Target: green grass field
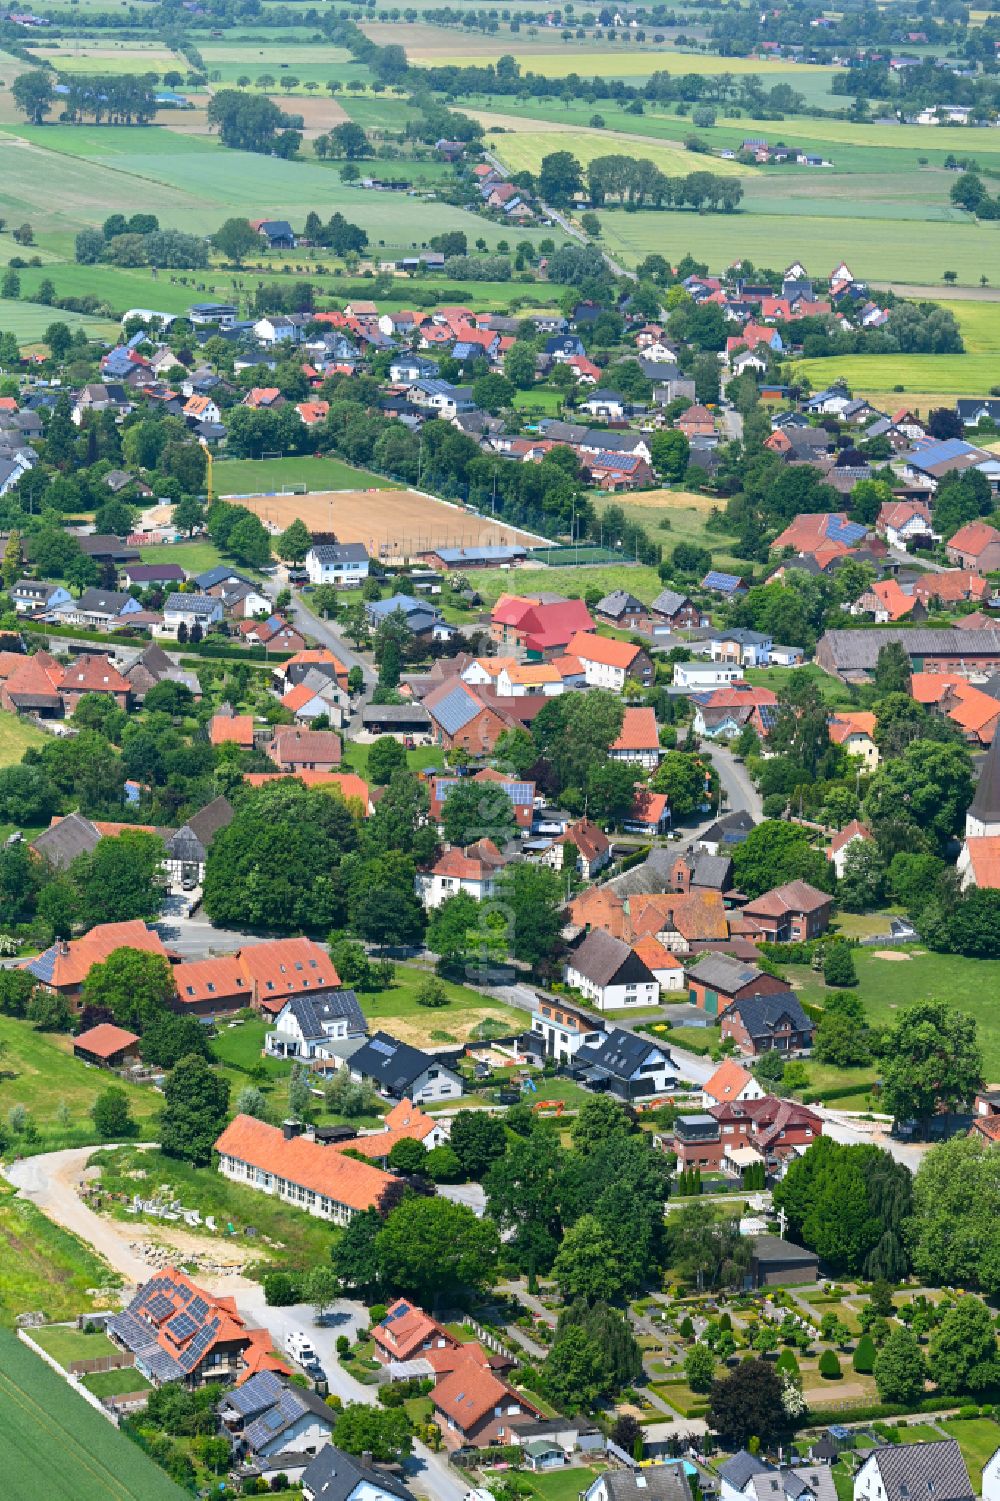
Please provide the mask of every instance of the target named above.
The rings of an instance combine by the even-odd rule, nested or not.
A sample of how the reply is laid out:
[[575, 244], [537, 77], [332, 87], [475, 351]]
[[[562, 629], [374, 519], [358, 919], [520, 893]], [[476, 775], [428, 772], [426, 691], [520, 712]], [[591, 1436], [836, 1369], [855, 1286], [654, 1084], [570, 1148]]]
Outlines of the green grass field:
[[807, 376], [817, 389], [839, 378], [846, 379], [853, 389], [867, 393], [881, 392], [898, 385], [908, 392], [920, 393], [952, 392], [956, 395], [985, 395], [996, 382], [1000, 371], [1000, 303], [991, 301], [959, 300], [950, 301], [944, 297], [937, 300], [954, 315], [960, 326], [967, 352], [959, 355], [859, 355], [798, 362], [795, 369]]
[[661, 171], [670, 176], [685, 176], [705, 163], [717, 174], [729, 176], [749, 176], [756, 170], [734, 161], [704, 158], [685, 151], [683, 147], [645, 138], [640, 142], [634, 137], [608, 130], [570, 128], [565, 129], [525, 130], [491, 134], [487, 138], [487, 145], [512, 172], [526, 170], [537, 172], [544, 156], [555, 150], [570, 149], [584, 168], [595, 158], [618, 152], [626, 152], [652, 160]]
[[83, 1385], [98, 1398], [117, 1396], [151, 1390], [151, 1384], [133, 1367], [124, 1367], [106, 1371], [87, 1374], [81, 1378]]
[[223, 555], [213, 543], [207, 540], [202, 540], [172, 544], [159, 544], [139, 549], [141, 560], [145, 563], [160, 563], [165, 562], [176, 563], [188, 573], [193, 574], [203, 572], [215, 566], [223, 561]]
[[[115, 338], [119, 331], [117, 324], [105, 318], [69, 312], [48, 305], [25, 300], [16, 301], [6, 300], [0, 304], [0, 326], [6, 332], [13, 333], [21, 346], [40, 342], [47, 327], [55, 321], [64, 322], [72, 331], [82, 327], [90, 337]], [[22, 276], [22, 289], [29, 297], [46, 276], [48, 269], [44, 267]], [[57, 286], [57, 295], [72, 295], [68, 289], [64, 292]]]
[[999, 1437], [996, 1424], [992, 1419], [981, 1418], [969, 1420], [947, 1419], [942, 1421], [938, 1426], [958, 1443], [977, 1494], [981, 1493], [982, 1469], [997, 1448]]
[[217, 495], [261, 494], [281, 491], [295, 485], [304, 484], [312, 491], [368, 489], [399, 489], [398, 484], [385, 478], [351, 466], [338, 459], [298, 456], [272, 460], [220, 460], [215, 463], [213, 473], [214, 488]]
[[30, 126], [5, 124], [0, 132], [4, 158], [4, 206], [10, 223], [28, 219], [36, 229], [76, 233], [82, 225], [100, 225], [111, 211], [134, 212], [136, 203], [158, 215], [163, 225], [209, 234], [230, 214], [252, 215], [265, 202], [297, 222], [312, 208], [322, 208], [327, 215], [338, 207], [367, 230], [373, 250], [388, 246], [403, 249], [425, 246], [431, 236], [447, 229], [466, 229], [471, 241], [482, 236], [492, 245], [504, 237], [512, 244], [522, 238], [537, 239], [551, 230], [520, 230], [509, 224], [493, 224], [461, 209], [430, 200], [359, 191], [341, 183], [336, 173], [311, 159], [288, 160], [225, 149], [215, 138], [180, 134], [165, 127]]
[[63, 1496], [77, 1501], [179, 1501], [186, 1495], [135, 1445], [70, 1389], [66, 1382], [8, 1332], [0, 1333], [0, 1422], [4, 1435], [3, 1448], [5, 1483], [20, 1501], [52, 1501]]
[[602, 595], [616, 588], [625, 588], [645, 602], [650, 602], [663, 587], [656, 569], [642, 565], [636, 566], [622, 563], [575, 567], [543, 568], [521, 568], [512, 573], [501, 570], [476, 570], [475, 587], [487, 605], [492, 605], [501, 594], [513, 592], [520, 596], [530, 596], [537, 591], [559, 592], [569, 597], [582, 596], [592, 590], [598, 590]]
[[[41, 1151], [97, 1143], [100, 1139], [89, 1114], [97, 1095], [111, 1084], [120, 1085], [119, 1079], [72, 1056], [70, 1037], [37, 1031], [29, 1022], [4, 1016], [0, 1018], [0, 1041], [5, 1049], [0, 1060], [0, 1076], [4, 1111], [14, 1104], [24, 1104], [38, 1130], [40, 1140], [32, 1147], [23, 1146], [19, 1149]], [[148, 1138], [152, 1133], [152, 1122], [162, 1106], [162, 1097], [152, 1089], [121, 1083], [128, 1097], [132, 1114]], [[64, 1125], [57, 1117], [63, 1103], [69, 1118]]]
[[49, 1320], [64, 1320], [109, 1304], [107, 1299], [97, 1303], [87, 1292], [91, 1288], [117, 1287], [120, 1279], [81, 1239], [51, 1222], [36, 1206], [5, 1188], [0, 1195], [0, 1263], [4, 1270], [0, 1283], [0, 1326], [12, 1327], [19, 1314], [40, 1311]]
[[[907, 956], [901, 959], [881, 959], [870, 949], [862, 948], [854, 951], [859, 996], [873, 1022], [891, 1024], [907, 1006], [928, 999], [944, 1001], [976, 1018], [979, 1042], [983, 1052], [986, 1077], [1000, 1077], [1000, 1021], [993, 998], [1000, 983], [1000, 961], [979, 960], [907, 949], [893, 951]], [[822, 1004], [830, 994], [819, 977], [808, 968], [789, 966], [787, 970], [803, 1000]]]
[[47, 736], [33, 725], [12, 712], [1, 710], [0, 715], [0, 767], [20, 762], [26, 749], [45, 743]]
[[449, 1003], [442, 1007], [429, 1008], [418, 1004], [417, 993], [428, 971], [409, 965], [397, 964], [395, 981], [389, 990], [375, 994], [361, 994], [360, 1002], [372, 1030], [387, 1026], [392, 1033], [413, 1045], [425, 1047], [434, 1042], [463, 1042], [469, 1039], [480, 1022], [489, 1017], [514, 1033], [530, 1027], [530, 1018], [525, 1011], [488, 998], [464, 986], [442, 981]]
[[737, 216], [710, 214], [602, 211], [600, 217], [605, 245], [631, 265], [668, 244], [677, 257], [687, 252], [717, 269], [730, 263], [735, 249], [758, 265], [770, 265], [779, 246], [783, 264], [796, 257], [818, 278], [827, 274], [844, 257], [856, 276], [897, 282], [940, 283], [944, 270], [954, 269], [963, 285], [978, 286], [980, 274], [994, 272], [1000, 252], [1000, 227], [995, 223], [921, 223], [918, 228], [910, 219], [860, 218], [847, 201], [830, 196], [825, 206], [811, 199], [806, 213], [789, 212], [787, 194], [775, 204], [775, 212], [742, 212]]
[[63, 1366], [76, 1361], [98, 1359], [113, 1353], [114, 1348], [104, 1332], [88, 1333], [76, 1327], [56, 1324], [33, 1332], [34, 1341]]

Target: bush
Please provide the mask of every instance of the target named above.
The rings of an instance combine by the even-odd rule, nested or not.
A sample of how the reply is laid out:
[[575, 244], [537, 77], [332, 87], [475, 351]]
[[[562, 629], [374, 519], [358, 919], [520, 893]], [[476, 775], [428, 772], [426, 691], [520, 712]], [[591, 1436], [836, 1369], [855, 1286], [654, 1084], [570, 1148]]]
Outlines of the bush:
[[849, 945], [841, 940], [829, 944], [825, 947], [823, 961], [823, 973], [826, 984], [830, 986], [849, 987], [857, 984], [857, 975], [852, 954]]
[[840, 1364], [836, 1353], [831, 1350], [826, 1350], [821, 1355], [818, 1366], [819, 1373], [825, 1380], [839, 1380], [842, 1375]]
[[871, 1374], [874, 1368], [876, 1351], [874, 1342], [870, 1334], [864, 1334], [860, 1340], [853, 1354], [852, 1361], [853, 1369], [860, 1374]]
[[281, 1271], [265, 1274], [263, 1281], [266, 1305], [277, 1307], [290, 1306], [298, 1302], [298, 1288], [296, 1280], [288, 1273]]

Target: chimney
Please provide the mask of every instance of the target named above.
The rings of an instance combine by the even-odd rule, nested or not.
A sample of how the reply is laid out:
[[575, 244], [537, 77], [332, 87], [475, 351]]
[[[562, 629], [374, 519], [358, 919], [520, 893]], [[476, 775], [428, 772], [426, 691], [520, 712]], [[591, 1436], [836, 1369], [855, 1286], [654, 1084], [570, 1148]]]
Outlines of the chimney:
[[373, 1451], [363, 1451], [361, 1455], [361, 1460], [362, 1468], [371, 1470], [374, 1465]]
[[282, 1129], [284, 1140], [290, 1140], [300, 1135], [303, 1129], [301, 1122], [287, 1118], [282, 1124]]

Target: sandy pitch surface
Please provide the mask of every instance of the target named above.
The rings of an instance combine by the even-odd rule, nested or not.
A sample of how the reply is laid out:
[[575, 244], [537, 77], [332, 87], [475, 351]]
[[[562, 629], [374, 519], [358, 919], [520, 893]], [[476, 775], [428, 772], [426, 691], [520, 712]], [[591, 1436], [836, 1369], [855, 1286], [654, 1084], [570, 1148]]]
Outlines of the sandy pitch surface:
[[298, 516], [313, 533], [334, 532], [340, 542], [359, 542], [374, 556], [402, 558], [446, 546], [472, 546], [514, 543], [535, 546], [542, 540], [511, 526], [493, 521], [434, 498], [409, 490], [317, 491], [302, 495], [264, 495], [242, 498], [240, 502], [278, 530], [283, 530]]

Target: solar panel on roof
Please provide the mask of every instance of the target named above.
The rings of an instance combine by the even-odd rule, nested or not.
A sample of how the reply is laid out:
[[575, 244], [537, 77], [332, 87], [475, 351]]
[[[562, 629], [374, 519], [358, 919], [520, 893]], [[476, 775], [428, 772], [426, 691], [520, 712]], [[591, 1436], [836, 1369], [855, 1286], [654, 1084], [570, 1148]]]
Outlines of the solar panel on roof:
[[373, 1039], [371, 1043], [373, 1050], [386, 1057], [392, 1057], [395, 1051], [395, 1048], [384, 1042], [379, 1039]]
[[146, 1312], [154, 1321], [159, 1322], [168, 1317], [174, 1312], [174, 1305], [171, 1299], [161, 1292], [157, 1292], [146, 1304]]
[[705, 587], [730, 588], [735, 587], [739, 581], [736, 576], [719, 572], [711, 569], [705, 577], [704, 582]]
[[189, 1338], [197, 1332], [199, 1325], [185, 1312], [175, 1316], [166, 1326], [167, 1331], [175, 1341], [179, 1343]]
[[165, 1279], [166, 1285], [170, 1286], [175, 1293], [181, 1303], [187, 1303], [194, 1295], [193, 1290], [182, 1283], [174, 1283], [169, 1279]]
[[188, 1311], [192, 1317], [199, 1320], [204, 1318], [209, 1313], [209, 1304], [200, 1295], [193, 1299], [188, 1308]]

